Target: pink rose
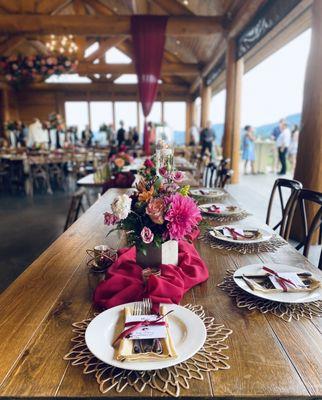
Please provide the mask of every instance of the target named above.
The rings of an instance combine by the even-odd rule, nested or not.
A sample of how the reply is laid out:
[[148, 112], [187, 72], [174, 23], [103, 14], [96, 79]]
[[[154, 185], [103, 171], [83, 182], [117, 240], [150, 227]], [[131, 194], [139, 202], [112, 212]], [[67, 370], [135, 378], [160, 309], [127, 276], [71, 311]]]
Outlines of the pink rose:
[[160, 169], [159, 167], [159, 172], [162, 177], [168, 177], [168, 172], [166, 167], [161, 167]]
[[144, 166], [148, 168], [153, 168], [155, 166], [152, 160], [150, 159], [146, 159], [144, 163]]
[[154, 238], [154, 234], [152, 232], [148, 227], [144, 227], [141, 232], [141, 236], [144, 243], [148, 244], [152, 242]]
[[183, 172], [179, 171], [176, 171], [171, 174], [171, 179], [172, 177], [173, 181], [178, 183], [183, 181], [185, 176]]
[[164, 218], [165, 204], [162, 198], [152, 198], [149, 202], [147, 207], [146, 208], [146, 214], [149, 215], [150, 219], [155, 223], [160, 225], [164, 223]]
[[105, 212], [104, 215], [104, 224], [107, 225], [113, 225], [117, 223], [118, 222], [118, 218], [113, 214], [108, 212]]

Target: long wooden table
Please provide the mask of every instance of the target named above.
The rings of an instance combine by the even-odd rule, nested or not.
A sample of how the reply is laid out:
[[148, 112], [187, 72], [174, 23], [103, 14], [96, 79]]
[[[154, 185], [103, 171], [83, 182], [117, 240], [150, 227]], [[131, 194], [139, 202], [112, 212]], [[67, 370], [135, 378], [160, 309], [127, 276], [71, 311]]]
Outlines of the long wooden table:
[[[0, 371], [0, 397], [62, 397], [75, 398], [86, 397], [93, 398], [102, 396], [94, 377], [83, 374], [81, 368], [69, 365], [63, 358], [70, 348], [71, 324], [92, 315], [92, 291], [97, 282], [87, 270], [85, 250], [101, 243], [106, 243], [106, 228], [103, 224], [102, 214], [121, 189], [111, 189], [104, 195], [74, 224], [51, 245], [0, 297], [0, 352], [1, 356]], [[292, 321], [288, 323], [272, 315], [237, 308], [233, 300], [218, 288], [217, 284], [223, 280], [227, 269], [236, 269], [249, 263], [268, 262], [287, 263], [305, 268], [319, 274], [318, 270], [288, 244], [274, 254], [242, 255], [231, 252], [226, 255], [211, 248], [203, 242], [197, 242], [197, 248], [209, 267], [210, 277], [208, 281], [194, 288], [187, 293], [182, 303], [202, 304], [209, 315], [214, 316], [217, 322], [224, 324], [234, 332], [228, 339], [229, 348], [226, 352], [229, 356], [230, 369], [208, 374], [204, 381], [194, 381], [189, 390], [182, 392], [182, 396], [192, 396], [242, 398], [285, 397], [289, 398], [322, 396], [322, 319]], [[149, 389], [139, 395], [129, 388], [122, 396], [141, 397], [160, 396], [159, 392]], [[116, 397], [117, 393], [112, 390], [104, 396]], [[228, 197], [225, 201], [233, 201]]]

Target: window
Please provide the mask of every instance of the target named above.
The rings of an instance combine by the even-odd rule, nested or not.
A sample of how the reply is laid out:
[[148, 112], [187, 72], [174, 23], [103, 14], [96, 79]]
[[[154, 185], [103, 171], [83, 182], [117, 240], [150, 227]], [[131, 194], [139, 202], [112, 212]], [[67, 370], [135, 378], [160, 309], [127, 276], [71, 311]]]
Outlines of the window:
[[117, 64], [119, 63], [124, 64], [128, 64], [132, 62], [132, 60], [125, 54], [116, 48], [114, 47], [110, 49], [105, 53], [105, 59], [106, 63], [113, 64]]
[[116, 129], [119, 129], [119, 125], [120, 121], [124, 121], [124, 127], [127, 131], [129, 127], [137, 127], [137, 102], [115, 102], [115, 121]]
[[113, 119], [112, 102], [98, 101], [92, 101], [94, 102], [90, 102], [90, 112], [91, 124], [91, 128], [94, 133], [99, 132], [99, 129], [102, 124], [104, 124], [108, 125], [113, 123]]
[[88, 102], [84, 101], [69, 101], [65, 103], [65, 109], [66, 121], [67, 127], [73, 126], [77, 126], [79, 138], [81, 132], [85, 129], [86, 125], [89, 125]]
[[88, 57], [97, 50], [99, 49], [99, 44], [98, 42], [94, 42], [94, 43], [85, 49], [84, 56], [85, 58]]
[[80, 76], [77, 74], [63, 74], [61, 75], [53, 75], [46, 79], [45, 82], [48, 83], [91, 83], [92, 81], [88, 78], [84, 76]]
[[114, 81], [115, 84], [134, 84], [138, 82], [136, 74], [123, 74], [115, 80]]
[[216, 141], [219, 145], [222, 141], [222, 138], [224, 131], [225, 112], [226, 94], [226, 90], [222, 90], [222, 91], [218, 93], [214, 96], [212, 98], [210, 108], [210, 119], [212, 122], [212, 124], [216, 134]]
[[164, 116], [165, 122], [169, 128], [169, 136], [168, 140], [178, 145], [185, 144], [186, 116], [186, 102], [164, 102]]

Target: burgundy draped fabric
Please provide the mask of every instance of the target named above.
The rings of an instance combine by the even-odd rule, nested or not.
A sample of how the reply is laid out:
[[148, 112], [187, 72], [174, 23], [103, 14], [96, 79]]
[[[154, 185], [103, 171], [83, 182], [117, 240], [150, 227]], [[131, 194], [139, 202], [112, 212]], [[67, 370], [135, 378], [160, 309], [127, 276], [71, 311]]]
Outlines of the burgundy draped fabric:
[[131, 16], [131, 30], [133, 42], [135, 67], [138, 78], [138, 83], [140, 99], [145, 119], [144, 124], [144, 150], [147, 155], [150, 155], [150, 151], [149, 134], [146, 120], [151, 110], [156, 97], [158, 82], [160, 75], [165, 43], [165, 33], [168, 17], [164, 16], [138, 15]]

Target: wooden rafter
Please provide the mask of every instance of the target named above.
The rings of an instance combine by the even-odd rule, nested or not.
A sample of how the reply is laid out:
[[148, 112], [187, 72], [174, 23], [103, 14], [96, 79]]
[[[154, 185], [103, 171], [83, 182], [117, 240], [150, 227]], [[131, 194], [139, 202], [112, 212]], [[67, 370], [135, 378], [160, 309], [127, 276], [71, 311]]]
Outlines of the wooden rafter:
[[131, 0], [133, 14], [148, 14], [150, 10], [150, 3], [146, 0]]
[[[83, 60], [84, 58], [85, 49], [86, 45], [86, 41], [85, 37], [79, 36], [78, 35], [75, 39], [76, 43], [78, 47], [77, 54], [79, 60]], [[82, 0], [73, 0], [73, 8], [76, 15], [83, 16], [87, 14], [86, 10], [85, 5]]]
[[[94, 64], [87, 62], [81, 62], [78, 67], [78, 72], [83, 75], [86, 74], [95, 74], [93, 73], [102, 74], [106, 74], [110, 73], [113, 74], [117, 73], [124, 74], [135, 74], [135, 69], [133, 64], [108, 64], [104, 63]], [[197, 64], [168, 63], [164, 63], [161, 71], [161, 75], [184, 75], [191, 76], [199, 74], [199, 69]]]
[[[0, 33], [3, 34], [37, 34], [41, 35], [54, 34], [71, 34], [83, 36], [97, 36], [130, 35], [130, 16], [117, 16], [113, 15], [109, 16], [71, 15], [57, 15], [52, 16], [44, 15], [29, 15], [17, 14], [15, 15], [0, 15]], [[193, 16], [170, 16], [167, 25], [166, 35], [183, 36], [207, 35], [217, 33], [223, 31], [223, 20], [221, 17]]]
[[23, 43], [24, 43], [26, 39], [24, 37], [20, 36], [13, 36], [4, 42], [0, 47], [0, 55], [9, 55], [19, 46]]
[[[227, 29], [229, 38], [234, 37], [251, 18], [256, 12], [267, 0], [253, 0], [250, 2], [243, 2], [240, 9], [234, 17], [228, 24]], [[192, 84], [190, 90], [191, 93], [194, 93], [202, 83], [202, 78], [206, 76], [224, 54], [226, 50], [226, 40], [222, 40], [217, 46], [214, 52], [213, 56], [210, 60], [204, 67], [201, 72], [201, 76], [196, 78]]]
[[161, 8], [169, 14], [172, 15], [194, 15], [194, 13], [181, 2], [179, 2], [175, 0], [154, 0], [154, 3], [158, 4]]
[[37, 4], [36, 8], [36, 12], [38, 13], [45, 14], [52, 14], [64, 7], [72, 2], [72, 0], [40, 0]]

